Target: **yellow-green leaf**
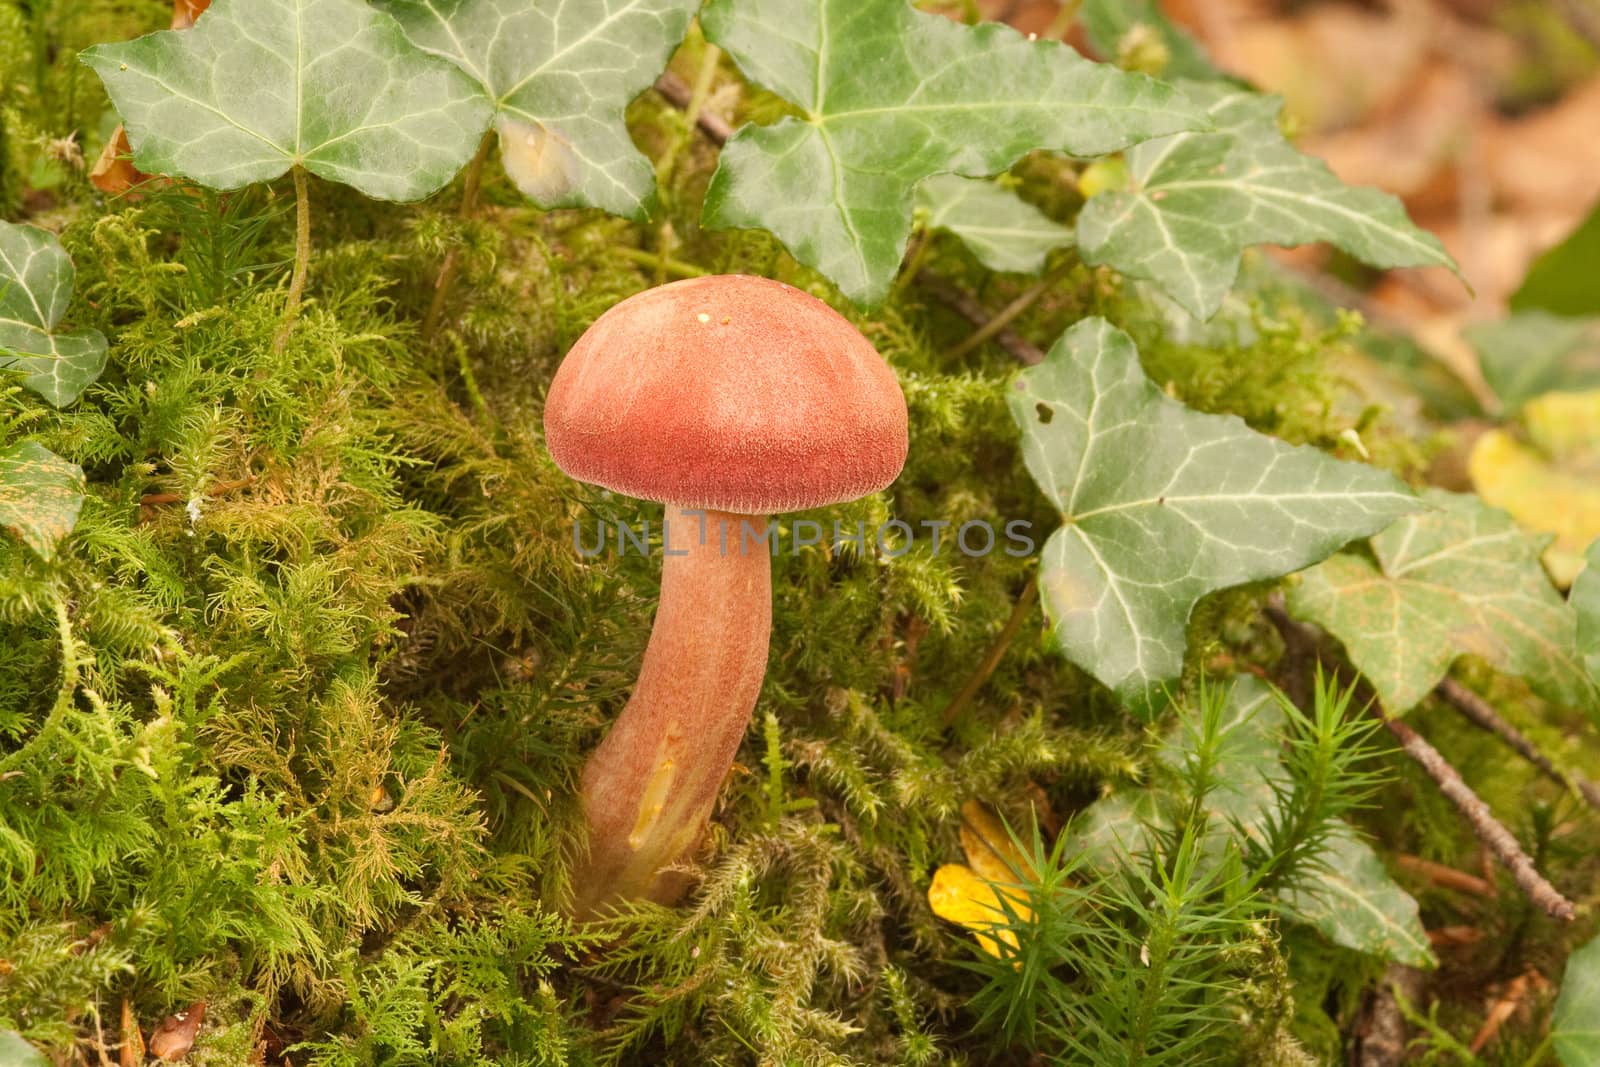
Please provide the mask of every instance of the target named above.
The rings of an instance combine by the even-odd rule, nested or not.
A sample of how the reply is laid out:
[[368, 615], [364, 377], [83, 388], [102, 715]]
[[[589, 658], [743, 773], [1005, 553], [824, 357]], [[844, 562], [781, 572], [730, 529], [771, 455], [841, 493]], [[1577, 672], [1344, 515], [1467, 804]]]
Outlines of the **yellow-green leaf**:
[[69, 534], [77, 521], [85, 493], [85, 479], [81, 468], [60, 458], [36, 442], [23, 441], [0, 451], [0, 526], [14, 530], [28, 546], [45, 559], [53, 558], [58, 542]]
[[1548, 539], [1523, 532], [1506, 512], [1487, 506], [1476, 497], [1433, 490], [1424, 495], [1429, 511], [1406, 517], [1371, 540], [1371, 552], [1344, 552], [1305, 572], [1287, 598], [1294, 615], [1319, 624], [1341, 640], [1353, 663], [1363, 672], [1390, 713], [1402, 713], [1416, 704], [1443, 678], [1458, 655], [1475, 654], [1499, 670], [1525, 678], [1534, 691], [1554, 703], [1577, 708], [1593, 708], [1597, 695], [1576, 647], [1576, 615], [1551, 584], [1538, 559]]

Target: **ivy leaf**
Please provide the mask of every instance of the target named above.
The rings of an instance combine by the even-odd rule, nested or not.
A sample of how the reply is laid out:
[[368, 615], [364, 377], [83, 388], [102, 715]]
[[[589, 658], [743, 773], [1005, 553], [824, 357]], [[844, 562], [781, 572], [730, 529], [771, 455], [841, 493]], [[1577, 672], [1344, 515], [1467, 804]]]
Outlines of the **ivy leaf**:
[[75, 276], [73, 265], [55, 236], [37, 227], [0, 222], [0, 368], [24, 372], [24, 385], [58, 408], [71, 404], [104, 370], [107, 345], [105, 337], [94, 329], [65, 334], [53, 333], [71, 301]]
[[1385, 707], [1396, 715], [1416, 705], [1445, 675], [1457, 656], [1471, 652], [1502, 671], [1524, 677], [1536, 693], [1555, 703], [1571, 707], [1589, 707], [1595, 694], [1575, 645], [1575, 614], [1554, 590], [1539, 561], [1548, 538], [1524, 534], [1506, 512], [1485, 506], [1475, 497], [1431, 489], [1424, 498], [1432, 510], [1405, 518], [1371, 540], [1371, 554], [1343, 553], [1306, 572], [1287, 598], [1294, 615], [1319, 624], [1342, 641], [1351, 659], [1373, 685]]
[[80, 513], [85, 492], [84, 474], [80, 467], [64, 460], [35, 442], [24, 440], [0, 452], [0, 526], [12, 528], [30, 548], [47, 560], [53, 557], [57, 543], [72, 530]]
[[1116, 59], [1130, 33], [1144, 32], [1153, 35], [1167, 51], [1167, 63], [1161, 75], [1169, 79], [1191, 79], [1210, 80], [1227, 78], [1212, 63], [1198, 43], [1163, 14], [1155, 0], [1084, 0], [1079, 14], [1090, 43], [1098, 54], [1110, 60]]
[[1593, 283], [1596, 271], [1600, 269], [1600, 202], [1597, 203], [1585, 220], [1559, 244], [1542, 254], [1531, 266], [1521, 286], [1508, 302], [1513, 311], [1545, 310], [1560, 315], [1576, 316], [1600, 314], [1600, 294]]
[[1600, 1067], [1600, 938], [1595, 938], [1575, 951], [1569, 957], [1550, 1025], [1551, 1043], [1563, 1067]]
[[1589, 547], [1586, 557], [1586, 566], [1574, 582], [1570, 596], [1570, 602], [1576, 611], [1579, 650], [1585, 659], [1589, 673], [1596, 685], [1600, 687], [1600, 538]]
[[392, 18], [357, 0], [217, 0], [190, 30], [157, 32], [129, 42], [93, 46], [79, 57], [100, 75], [127, 128], [137, 168], [147, 172], [180, 175], [216, 189], [231, 189], [281, 176], [294, 165], [382, 200], [415, 200], [442, 188], [474, 153], [491, 108], [470, 80], [450, 64], [415, 50]]
[[726, 145], [706, 197], [706, 219], [714, 227], [763, 227], [777, 236], [797, 259], [829, 276], [856, 303], [874, 303], [884, 298], [900, 264], [912, 223], [914, 187], [926, 177], [944, 172], [979, 177], [1000, 172], [1029, 150], [1046, 147], [1088, 157], [1114, 151], [1140, 140], [1208, 124], [1171, 86], [1086, 60], [1060, 42], [1033, 41], [995, 22], [971, 27], [913, 9], [907, 0], [711, 0], [700, 16], [707, 37], [731, 54], [748, 77], [799, 107], [804, 114], [764, 126], [744, 125]]
[[[1232, 680], [1226, 712], [1220, 723], [1215, 760], [1215, 786], [1205, 799], [1208, 849], [1217, 855], [1228, 839], [1240, 834], [1256, 839], [1275, 806], [1274, 780], [1282, 778], [1280, 752], [1284, 716], [1273, 689], [1252, 675], [1238, 675]], [[1096, 863], [1106, 865], [1146, 854], [1154, 845], [1147, 832], [1150, 827], [1168, 828], [1171, 820], [1162, 812], [1161, 790], [1143, 785], [1113, 793], [1093, 803], [1074, 823], [1074, 850], [1090, 854]], [[1194, 754], [1195, 732], [1176, 725], [1164, 737], [1156, 757], [1163, 766], [1178, 773]]]
[[452, 62], [477, 84], [491, 104], [507, 173], [524, 193], [544, 207], [590, 206], [635, 219], [642, 219], [654, 190], [654, 167], [633, 145], [623, 116], [628, 103], [653, 83], [682, 39], [700, 0], [570, 0], [555, 4], [537, 4], [522, 0], [382, 0], [379, 6], [393, 15], [416, 47]]
[[916, 208], [925, 214], [927, 226], [944, 230], [958, 237], [982, 265], [995, 272], [1037, 273], [1043, 270], [1048, 252], [1074, 243], [1073, 230], [1050, 219], [1035, 207], [991, 181], [939, 174], [920, 183], [916, 190]]
[[1508, 411], [1514, 411], [1535, 397], [1558, 390], [1579, 390], [1600, 387], [1600, 320], [1564, 317], [1541, 311], [1517, 312], [1500, 321], [1473, 324], [1462, 332], [1477, 353], [1484, 378]]
[[11, 1067], [50, 1067], [50, 1061], [36, 1048], [14, 1030], [0, 1030], [0, 1062]]
[[1020, 373], [1009, 398], [1028, 470], [1061, 512], [1066, 525], [1052, 535], [1042, 551], [1040, 585], [1056, 636], [1067, 657], [1115, 690], [1124, 702], [1146, 715], [1158, 710], [1160, 690], [1182, 672], [1187, 620], [1196, 601], [1211, 591], [1286, 574], [1323, 558], [1351, 540], [1369, 535], [1419, 506], [1411, 492], [1386, 473], [1257, 434], [1236, 417], [1195, 413], [1163, 393], [1143, 375], [1132, 340], [1100, 318], [1090, 318], [1067, 330], [1041, 365]]
[[1287, 916], [1312, 926], [1335, 944], [1411, 966], [1431, 967], [1437, 964], [1421, 922], [1416, 900], [1392, 880], [1377, 854], [1348, 827], [1331, 834], [1318, 858], [1315, 874], [1300, 885], [1284, 890], [1279, 901]]
[[1085, 262], [1112, 266], [1126, 275], [1156, 282], [1196, 318], [1213, 316], [1234, 281], [1244, 247], [1254, 244], [1296, 245], [1325, 240], [1376, 267], [1455, 266], [1438, 239], [1410, 223], [1399, 200], [1375, 189], [1347, 187], [1319, 160], [1298, 152], [1284, 140], [1276, 121], [1283, 102], [1220, 83], [1182, 82], [1185, 95], [1208, 110], [1217, 132], [1185, 132], [1136, 145], [1125, 156], [1132, 187], [1104, 192], [1089, 199], [1077, 218], [1077, 236]]

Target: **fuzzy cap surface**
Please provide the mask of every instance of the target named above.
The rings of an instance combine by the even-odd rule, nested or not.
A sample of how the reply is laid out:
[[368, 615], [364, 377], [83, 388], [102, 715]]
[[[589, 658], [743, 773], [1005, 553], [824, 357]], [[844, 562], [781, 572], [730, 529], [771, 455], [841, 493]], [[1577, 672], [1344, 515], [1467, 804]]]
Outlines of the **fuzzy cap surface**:
[[609, 308], [574, 344], [551, 383], [544, 411], [545, 442], [554, 461], [569, 476], [631, 496], [686, 507], [757, 515], [802, 510], [857, 498], [889, 485], [903, 468], [908, 448], [906, 403], [894, 373], [855, 326], [819, 299], [780, 282], [755, 276], [727, 275], [690, 279], [647, 290]]

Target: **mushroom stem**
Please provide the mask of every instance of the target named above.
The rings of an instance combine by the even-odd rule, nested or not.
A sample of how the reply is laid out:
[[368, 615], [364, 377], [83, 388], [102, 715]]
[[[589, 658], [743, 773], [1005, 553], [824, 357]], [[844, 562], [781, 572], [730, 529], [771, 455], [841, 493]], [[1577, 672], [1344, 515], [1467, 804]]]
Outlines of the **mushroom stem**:
[[616, 723], [589, 760], [582, 775], [581, 794], [589, 829], [589, 853], [575, 874], [574, 914], [582, 919], [621, 899], [648, 899], [671, 904], [689, 883], [686, 873], [664, 869], [685, 859], [699, 840], [745, 732], [765, 674], [771, 623], [770, 551], [766, 517], [668, 506], [665, 510], [664, 561], [659, 604], [635, 689]]

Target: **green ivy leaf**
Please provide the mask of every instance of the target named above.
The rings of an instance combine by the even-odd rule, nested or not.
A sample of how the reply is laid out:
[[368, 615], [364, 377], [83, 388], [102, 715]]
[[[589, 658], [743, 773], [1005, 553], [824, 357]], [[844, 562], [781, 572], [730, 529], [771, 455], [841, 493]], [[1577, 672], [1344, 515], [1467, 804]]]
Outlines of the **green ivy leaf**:
[[1555, 591], [1539, 561], [1549, 537], [1525, 534], [1506, 512], [1486, 506], [1475, 497], [1430, 489], [1424, 498], [1432, 509], [1404, 519], [1371, 540], [1371, 553], [1343, 553], [1306, 572], [1287, 598], [1294, 615], [1319, 624], [1342, 641], [1353, 663], [1369, 679], [1387, 710], [1398, 715], [1416, 705], [1443, 678], [1458, 655], [1474, 653], [1499, 670], [1521, 676], [1545, 699], [1569, 707], [1591, 707], [1596, 694], [1577, 649], [1575, 612]]
[[75, 276], [73, 265], [55, 236], [37, 227], [0, 222], [0, 368], [24, 372], [24, 385], [58, 408], [71, 404], [105, 369], [107, 342], [102, 334], [92, 329], [62, 335], [53, 332], [70, 304]]
[[957, 235], [982, 265], [995, 272], [1038, 273], [1043, 269], [1048, 252], [1074, 243], [1073, 230], [1050, 219], [1035, 207], [991, 181], [946, 174], [933, 176], [917, 185], [916, 206], [926, 217], [926, 225]]
[[410, 40], [420, 49], [450, 61], [477, 83], [494, 108], [493, 119], [508, 174], [524, 193], [544, 207], [590, 206], [635, 219], [643, 218], [654, 191], [654, 168], [633, 144], [623, 117], [627, 104], [653, 83], [682, 39], [700, 0], [569, 0], [556, 4], [537, 4], [524, 0], [380, 0], [379, 6], [396, 17]]
[[1596, 540], [1587, 550], [1585, 569], [1580, 572], [1571, 589], [1570, 602], [1576, 613], [1579, 651], [1584, 656], [1591, 679], [1600, 687], [1600, 540]]
[[10, 1030], [2, 1030], [0, 1034], [0, 1063], [10, 1067], [51, 1067], [50, 1062], [42, 1053], [18, 1033]]
[[1431, 967], [1437, 963], [1425, 933], [1415, 899], [1393, 881], [1377, 854], [1349, 828], [1331, 834], [1318, 857], [1316, 875], [1280, 894], [1280, 902], [1287, 916], [1312, 926], [1337, 945], [1412, 966]]
[[36, 442], [22, 441], [0, 452], [0, 526], [14, 529], [26, 544], [45, 560], [53, 557], [57, 543], [72, 531], [80, 512], [85, 492], [85, 478], [81, 468], [60, 458]]
[[1600, 938], [1595, 938], [1579, 948], [1569, 957], [1559, 996], [1553, 1011], [1550, 1027], [1551, 1043], [1563, 1067], [1600, 1067]]
[[1477, 353], [1484, 378], [1508, 411], [1515, 411], [1529, 400], [1548, 392], [1566, 390], [1575, 391], [1600, 387], [1600, 320], [1562, 317], [1542, 310], [1517, 312], [1499, 321], [1472, 324], [1462, 332]]
[[1206, 108], [1217, 132], [1187, 132], [1146, 142], [1127, 151], [1126, 160], [1134, 187], [1100, 193], [1089, 200], [1076, 220], [1079, 243], [1085, 262], [1110, 265], [1128, 276], [1157, 282], [1190, 313], [1204, 320], [1215, 313], [1234, 281], [1244, 247], [1254, 244], [1296, 245], [1327, 240], [1365, 262], [1379, 267], [1455, 265], [1436, 238], [1410, 223], [1399, 200], [1375, 189], [1346, 187], [1321, 161], [1297, 151], [1285, 141], [1275, 120], [1282, 101], [1222, 84], [1190, 81], [1181, 84], [1188, 97]]
[[1142, 27], [1160, 41], [1167, 53], [1167, 63], [1161, 76], [1171, 79], [1219, 80], [1227, 77], [1216, 68], [1196, 41], [1166, 18], [1155, 0], [1085, 0], [1079, 15], [1090, 43], [1098, 54], [1115, 61], [1128, 34]]
[[[1377, 855], [1347, 827], [1333, 833], [1316, 859], [1312, 878], [1277, 895], [1286, 916], [1312, 926], [1337, 945], [1417, 966], [1432, 966], [1436, 962], [1421, 924], [1416, 901], [1390, 878]], [[1280, 756], [1285, 718], [1278, 697], [1270, 687], [1250, 675], [1234, 678], [1216, 755], [1216, 787], [1205, 797], [1209, 844], [1219, 856], [1227, 838], [1258, 837], [1278, 804], [1274, 786], [1285, 778]], [[1171, 803], [1161, 803], [1158, 787], [1141, 787], [1111, 795], [1094, 803], [1075, 823], [1075, 848], [1092, 854], [1094, 862], [1104, 864], [1136, 862], [1153, 847], [1148, 828], [1170, 828]], [[1192, 755], [1194, 732], [1174, 727], [1163, 743], [1158, 760], [1175, 771]]]
[[1310, 447], [1294, 447], [1251, 430], [1237, 417], [1196, 413], [1162, 393], [1143, 373], [1132, 340], [1100, 318], [1090, 318], [1067, 330], [1041, 365], [1020, 373], [1009, 398], [1028, 470], [1062, 514], [1065, 525], [1051, 536], [1042, 553], [1040, 586], [1057, 638], [1067, 657], [1115, 690], [1127, 704], [1147, 714], [1157, 710], [1162, 687], [1181, 674], [1187, 623], [1195, 602], [1211, 591], [1290, 573], [1390, 524], [1419, 505], [1413, 495], [1392, 476], [1369, 467], [1337, 461]]
[[914, 188], [938, 172], [977, 176], [998, 173], [1029, 150], [1046, 147], [1088, 157], [1114, 151], [1142, 139], [1208, 125], [1171, 86], [1086, 60], [1060, 42], [1030, 41], [1007, 26], [991, 23], [971, 27], [913, 9], [907, 0], [711, 0], [700, 17], [707, 37], [730, 53], [748, 77], [801, 108], [804, 117], [786, 117], [769, 126], [743, 126], [726, 145], [706, 198], [706, 219], [714, 227], [763, 227], [777, 236], [798, 260], [824, 273], [858, 304], [882, 300], [899, 268], [912, 222]]
[[1521, 286], [1508, 302], [1513, 311], [1543, 310], [1566, 316], [1600, 315], [1600, 292], [1594, 284], [1594, 277], [1600, 269], [1600, 203], [1597, 203], [1585, 220], [1562, 242], [1539, 257], [1530, 268]]
[[[1274, 690], [1253, 675], [1238, 675], [1231, 682], [1227, 709], [1220, 725], [1220, 740], [1215, 755], [1216, 787], [1206, 796], [1205, 807], [1210, 819], [1206, 844], [1218, 852], [1228, 839], [1240, 833], [1257, 838], [1274, 806], [1273, 781], [1281, 777], [1280, 750], [1284, 717]], [[1087, 853], [1100, 865], [1122, 862], [1150, 851], [1151, 843], [1146, 828], [1170, 826], [1158, 802], [1159, 789], [1141, 785], [1098, 799], [1073, 822], [1075, 851]], [[1166, 735], [1156, 756], [1160, 763], [1175, 772], [1193, 755], [1195, 734], [1175, 725]]]
[[392, 18], [357, 0], [217, 0], [190, 30], [157, 32], [126, 43], [96, 45], [79, 56], [100, 75], [127, 128], [136, 166], [147, 172], [180, 175], [217, 189], [230, 189], [279, 177], [294, 165], [382, 200], [415, 200], [442, 188], [474, 153], [491, 108], [470, 80], [450, 64], [415, 50]]

